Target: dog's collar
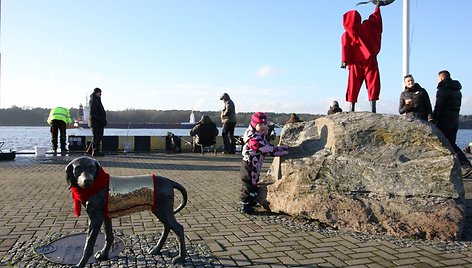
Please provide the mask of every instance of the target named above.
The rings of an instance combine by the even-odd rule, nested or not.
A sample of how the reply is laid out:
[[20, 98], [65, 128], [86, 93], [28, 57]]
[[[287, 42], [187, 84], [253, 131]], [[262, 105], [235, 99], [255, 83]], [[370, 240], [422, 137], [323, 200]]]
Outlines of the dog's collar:
[[[72, 187], [71, 190], [72, 196], [74, 203], [74, 213], [77, 217], [80, 216], [81, 210], [81, 203], [86, 201], [92, 196], [96, 194], [104, 188], [106, 187], [108, 190], [109, 184], [110, 175], [104, 171], [103, 168], [99, 168], [99, 169], [93, 183], [92, 187], [84, 189], [77, 187]], [[105, 209], [104, 213], [106, 218], [108, 215], [108, 193], [105, 196]]]

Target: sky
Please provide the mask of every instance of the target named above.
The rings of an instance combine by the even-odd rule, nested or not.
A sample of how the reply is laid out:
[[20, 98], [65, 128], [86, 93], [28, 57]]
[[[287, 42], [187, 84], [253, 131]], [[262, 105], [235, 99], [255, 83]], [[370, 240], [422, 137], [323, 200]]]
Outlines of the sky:
[[[356, 8], [365, 20], [376, 7], [371, 3], [355, 7], [359, 0], [99, 0], [70, 1], [66, 0], [1, 0], [1, 32], [0, 36], [1, 70], [0, 109], [14, 106], [51, 108], [56, 106], [77, 107], [85, 102], [96, 86], [102, 89], [102, 102], [106, 110], [143, 109], [217, 111], [222, 109], [221, 93], [227, 92], [235, 103], [237, 112], [265, 112], [326, 114], [331, 100], [338, 100], [343, 110], [347, 110], [349, 106], [345, 98], [348, 71], [340, 68], [341, 56], [342, 14]], [[472, 9], [472, 1], [410, 0], [410, 72], [418, 83], [427, 90], [434, 108], [438, 71], [448, 69], [453, 77], [461, 82], [463, 95], [461, 114], [472, 114], [472, 74], [470, 67], [472, 56], [469, 49], [472, 39], [469, 16]], [[403, 87], [402, 54], [402, 0], [381, 8], [383, 20], [382, 48], [378, 57], [382, 87], [377, 109], [378, 113], [398, 114], [399, 97]], [[366, 90], [363, 84], [356, 108], [360, 111], [370, 109]]]

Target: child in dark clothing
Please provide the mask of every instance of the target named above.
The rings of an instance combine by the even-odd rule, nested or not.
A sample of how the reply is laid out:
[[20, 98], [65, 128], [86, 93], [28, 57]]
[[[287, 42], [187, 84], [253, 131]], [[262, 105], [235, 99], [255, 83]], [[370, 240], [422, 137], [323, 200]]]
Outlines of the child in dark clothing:
[[241, 193], [241, 211], [245, 213], [250, 213], [254, 211], [254, 207], [258, 193], [257, 184], [259, 180], [259, 174], [266, 155], [277, 156], [288, 155], [288, 147], [284, 145], [278, 146], [274, 146], [265, 139], [268, 131], [267, 122], [267, 118], [265, 114], [261, 112], [257, 112], [252, 115], [250, 124], [243, 137], [244, 145], [242, 152], [243, 158], [241, 165], [240, 172], [242, 183], [243, 183]]

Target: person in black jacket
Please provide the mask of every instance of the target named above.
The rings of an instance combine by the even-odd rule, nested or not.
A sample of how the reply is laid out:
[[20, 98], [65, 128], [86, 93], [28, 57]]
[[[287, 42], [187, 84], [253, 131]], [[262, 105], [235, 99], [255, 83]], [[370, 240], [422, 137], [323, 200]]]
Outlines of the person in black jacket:
[[329, 110], [328, 110], [327, 114], [329, 115], [341, 112], [343, 112], [343, 110], [339, 107], [339, 103], [335, 100], [333, 100], [330, 104]]
[[92, 130], [93, 135], [92, 146], [92, 156], [102, 156], [104, 155], [101, 149], [101, 145], [104, 133], [104, 129], [107, 124], [106, 116], [106, 112], [102, 104], [101, 99], [102, 92], [100, 88], [95, 88], [93, 92], [90, 96], [89, 105], [90, 109], [89, 120], [89, 126]]
[[399, 113], [401, 114], [405, 114], [410, 117], [415, 117], [427, 121], [433, 121], [433, 116], [431, 104], [429, 96], [426, 90], [417, 83], [416, 84], [413, 75], [409, 74], [404, 77], [404, 91], [400, 94]]
[[193, 138], [192, 148], [193, 146], [193, 152], [197, 152], [200, 148], [196, 144], [201, 145], [204, 147], [210, 146], [216, 144], [216, 137], [218, 136], [219, 132], [218, 128], [217, 128], [215, 123], [211, 121], [210, 117], [207, 115], [202, 115], [201, 120], [190, 130], [190, 134]]
[[445, 70], [439, 72], [438, 77], [438, 82], [436, 98], [436, 102], [434, 110], [434, 120], [437, 126], [448, 140], [452, 146], [461, 164], [463, 178], [469, 177], [472, 173], [472, 165], [463, 152], [456, 144], [456, 138], [459, 125], [459, 116], [462, 96], [461, 91], [462, 87], [459, 81], [455, 80], [452, 80], [449, 72]]

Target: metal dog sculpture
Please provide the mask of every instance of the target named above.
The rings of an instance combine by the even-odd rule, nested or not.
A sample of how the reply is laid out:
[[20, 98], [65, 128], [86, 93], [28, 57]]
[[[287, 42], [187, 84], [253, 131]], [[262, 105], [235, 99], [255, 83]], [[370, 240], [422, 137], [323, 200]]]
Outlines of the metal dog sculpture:
[[[111, 218], [149, 209], [164, 225], [162, 235], [156, 246], [149, 250], [149, 254], [159, 254], [171, 229], [175, 232], [179, 240], [179, 255], [173, 259], [173, 263], [179, 263], [185, 260], [186, 252], [184, 232], [183, 226], [176, 221], [174, 214], [183, 209], [187, 202], [187, 193], [185, 188], [180, 184], [164, 177], [152, 175], [142, 176], [111, 176], [104, 171], [97, 160], [84, 156], [72, 160], [66, 167], [66, 179], [71, 190], [74, 201], [74, 210], [76, 217], [80, 215], [81, 206], [84, 206], [90, 219], [89, 227], [82, 257], [76, 267], [84, 267], [93, 253], [93, 248], [103, 222], [104, 223], [105, 239], [104, 247], [93, 256], [98, 260], [108, 260], [108, 254], [114, 240]], [[183, 197], [182, 203], [174, 210], [174, 189], [179, 190]]]

